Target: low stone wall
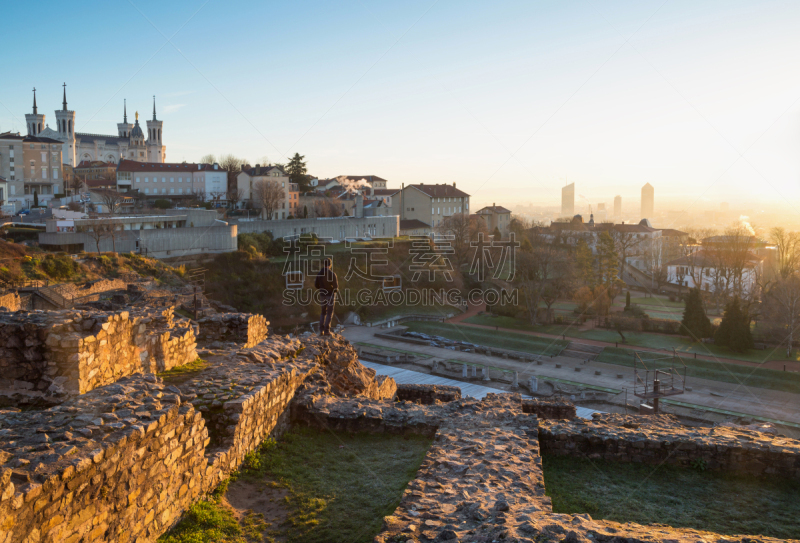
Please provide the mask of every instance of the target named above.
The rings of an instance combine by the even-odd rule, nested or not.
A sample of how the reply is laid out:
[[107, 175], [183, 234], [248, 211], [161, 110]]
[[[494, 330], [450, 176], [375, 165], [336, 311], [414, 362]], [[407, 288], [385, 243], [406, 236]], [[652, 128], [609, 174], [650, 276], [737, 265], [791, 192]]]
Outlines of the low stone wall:
[[111, 312], [67, 310], [38, 313], [19, 312], [0, 315], [0, 389], [13, 389], [21, 386], [39, 393], [42, 397], [84, 393], [138, 372], [157, 372], [193, 361], [197, 357], [193, 330], [188, 325], [188, 321], [174, 322], [171, 309], [167, 312], [131, 314], [127, 311]]
[[656, 464], [666, 463], [689, 467], [701, 462], [703, 467], [712, 470], [727, 471], [753, 475], [779, 475], [800, 480], [800, 441], [783, 437], [775, 437], [755, 431], [719, 427], [709, 428], [701, 427], [689, 429], [681, 425], [671, 415], [639, 416], [608, 414], [596, 415], [592, 421], [577, 419], [569, 421], [540, 421], [540, 445], [545, 453], [593, 458], [617, 461]]
[[0, 295], [0, 308], [4, 308], [8, 311], [17, 311], [21, 309], [21, 300], [19, 294], [15, 292], [11, 292]]
[[246, 347], [251, 347], [263, 341], [267, 336], [269, 323], [262, 315], [241, 313], [225, 313], [202, 318], [197, 321], [200, 327], [199, 340], [208, 343], [217, 341], [222, 342], [229, 342], [244, 343]]
[[558, 398], [534, 398], [532, 399], [526, 399], [522, 401], [522, 411], [526, 413], [531, 413], [536, 414], [539, 419], [572, 419], [576, 418], [576, 406], [567, 400]]
[[[192, 502], [218, 485], [268, 436], [283, 429], [288, 419], [289, 403], [306, 378], [325, 367], [334, 372], [326, 343], [316, 339], [303, 343], [295, 339], [274, 337], [251, 350], [239, 351], [188, 381], [175, 386], [165, 383], [155, 375], [134, 375], [40, 412], [0, 412], [0, 543], [33, 542], [151, 542], [175, 523]], [[224, 429], [214, 447], [206, 425], [216, 410]], [[347, 389], [375, 390], [371, 386], [350, 384]], [[365, 375], [348, 372], [351, 378]]]
[[398, 384], [396, 396], [399, 401], [410, 401], [427, 405], [435, 404], [437, 402], [448, 402], [461, 399], [461, 388], [456, 386], [436, 385]]

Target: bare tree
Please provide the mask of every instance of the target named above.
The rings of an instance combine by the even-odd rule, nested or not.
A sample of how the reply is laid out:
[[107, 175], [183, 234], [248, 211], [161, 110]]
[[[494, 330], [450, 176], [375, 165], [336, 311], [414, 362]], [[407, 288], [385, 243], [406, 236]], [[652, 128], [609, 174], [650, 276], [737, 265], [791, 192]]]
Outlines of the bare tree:
[[471, 216], [467, 213], [458, 213], [445, 218], [436, 228], [437, 233], [451, 238], [453, 253], [455, 257], [457, 270], [466, 261], [471, 251], [471, 242], [477, 241], [480, 233], [483, 233], [485, 238], [488, 232], [485, 221], [481, 217], [475, 216]]
[[243, 200], [244, 196], [244, 190], [236, 188], [233, 188], [227, 192], [227, 200], [230, 206], [237, 209], [238, 204]]
[[284, 190], [277, 181], [269, 180], [261, 180], [254, 184], [252, 192], [252, 197], [254, 205], [262, 210], [262, 212], [267, 220], [271, 220], [273, 215], [285, 198]]
[[114, 190], [108, 189], [100, 189], [95, 191], [103, 205], [108, 209], [109, 214], [113, 216], [118, 211], [125, 199], [125, 195]]
[[231, 154], [220, 156], [218, 164], [221, 168], [227, 170], [227, 186], [226, 190], [232, 190], [236, 188], [237, 184], [237, 178], [243, 167], [246, 163], [246, 161]]
[[800, 324], [800, 277], [794, 274], [785, 278], [781, 277], [775, 282], [771, 284], [764, 294], [764, 300], [767, 306], [767, 315], [778, 322], [787, 334], [785, 340], [787, 344], [786, 356], [791, 359], [795, 330]]
[[341, 205], [338, 205], [334, 199], [327, 197], [314, 198], [314, 203], [312, 207], [312, 211], [315, 217], [337, 217], [342, 215], [343, 211]]
[[776, 251], [775, 261], [773, 264], [775, 274], [781, 278], [786, 279], [796, 273], [800, 267], [800, 235], [796, 232], [787, 232], [783, 227], [775, 227], [770, 232], [770, 241], [774, 244]]
[[538, 324], [538, 309], [540, 301], [544, 302], [547, 307], [545, 321], [550, 322], [552, 304], [568, 291], [573, 268], [570, 264], [569, 257], [569, 252], [566, 247], [552, 243], [542, 235], [532, 231], [527, 237], [528, 243], [523, 243], [524, 249], [518, 254], [516, 259], [515, 282], [525, 298], [531, 324]]
[[96, 243], [97, 252], [100, 253], [100, 242], [105, 239], [111, 237], [111, 233], [109, 226], [110, 221], [102, 220], [95, 220], [85, 231]]
[[207, 154], [200, 159], [200, 163], [205, 164], [213, 164], [217, 162], [214, 154]]

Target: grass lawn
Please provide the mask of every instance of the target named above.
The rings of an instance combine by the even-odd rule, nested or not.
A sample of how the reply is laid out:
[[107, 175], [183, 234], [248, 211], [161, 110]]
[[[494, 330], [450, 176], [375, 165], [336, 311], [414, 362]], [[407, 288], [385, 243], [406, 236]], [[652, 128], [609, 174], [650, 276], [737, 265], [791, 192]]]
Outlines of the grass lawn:
[[[208, 501], [202, 501], [191, 508], [177, 526], [159, 539], [159, 543], [240, 543], [281, 541], [311, 543], [338, 542], [369, 543], [381, 529], [383, 517], [394, 512], [409, 481], [414, 477], [433, 441], [427, 437], [323, 432], [305, 427], [293, 428], [280, 442], [266, 440], [259, 450], [248, 455], [242, 470], [219, 488]], [[279, 487], [289, 492], [282, 501], [288, 512], [288, 517], [281, 525], [271, 525], [263, 521], [261, 516], [250, 511], [241, 521], [237, 521], [222, 499], [229, 490], [228, 483], [236, 480], [263, 486], [265, 494]]]
[[543, 338], [510, 332], [480, 329], [457, 324], [414, 321], [405, 324], [410, 330], [445, 337], [450, 339], [469, 342], [488, 347], [493, 347], [545, 355], [558, 354], [568, 342], [562, 340]]
[[[656, 349], [675, 350], [681, 354], [690, 355], [694, 354], [739, 360], [760, 363], [771, 360], [786, 360], [784, 349], [750, 350], [744, 353], [737, 353], [716, 345], [693, 342], [683, 336], [641, 332], [623, 331], [626, 340], [625, 344], [629, 346]], [[489, 326], [498, 326], [502, 328], [558, 335], [565, 335], [569, 338], [584, 339], [613, 343], [620, 342], [621, 338], [617, 331], [599, 328], [583, 331], [578, 330], [576, 326], [571, 326], [566, 324], [560, 325], [531, 326], [526, 320], [516, 318], [485, 315], [477, 315], [464, 320], [465, 323], [477, 324]], [[793, 360], [800, 360], [800, 349], [793, 353]]]
[[449, 305], [425, 305], [420, 304], [416, 305], [402, 305], [398, 306], [390, 305], [378, 305], [374, 307], [380, 310], [368, 319], [370, 321], [377, 321], [396, 316], [413, 315], [431, 315], [445, 317], [449, 314], [456, 315], [460, 313], [458, 309]]
[[[684, 301], [671, 302], [667, 297], [635, 297], [631, 296], [631, 303], [643, 306], [663, 307], [672, 308], [677, 308], [684, 309]], [[617, 302], [621, 302], [624, 307], [625, 297], [626, 296], [622, 295], [616, 298]]]
[[[683, 358], [687, 368], [687, 378], [699, 378], [744, 385], [748, 386], [796, 393], [800, 392], [800, 374], [796, 373], [713, 361], [689, 358]], [[634, 355], [630, 349], [607, 347], [598, 356], [597, 361], [624, 366], [632, 367]], [[648, 368], [668, 367], [672, 364], [670, 359], [648, 364]], [[643, 353], [643, 359], [647, 362], [649, 353]], [[652, 353], [653, 357], [659, 357], [660, 353]]]
[[777, 478], [755, 478], [690, 469], [683, 469], [667, 465], [659, 467], [630, 463], [616, 463], [561, 456], [544, 455], [543, 462], [545, 485], [555, 513], [588, 513], [594, 518], [623, 522], [634, 522], [642, 524], [666, 524], [671, 526], [691, 528], [732, 535], [736, 534], [761, 535], [784, 539], [800, 537], [800, 486], [789, 480]]

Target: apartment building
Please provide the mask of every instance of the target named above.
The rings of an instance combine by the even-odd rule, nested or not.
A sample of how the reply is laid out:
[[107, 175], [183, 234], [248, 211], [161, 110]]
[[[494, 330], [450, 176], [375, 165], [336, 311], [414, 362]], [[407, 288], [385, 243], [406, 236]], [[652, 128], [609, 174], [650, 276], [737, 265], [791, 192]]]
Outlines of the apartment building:
[[492, 203], [492, 206], [488, 206], [481, 209], [476, 212], [476, 215], [481, 216], [484, 220], [490, 233], [494, 231], [496, 227], [504, 237], [508, 234], [511, 216], [510, 210]]
[[418, 220], [434, 228], [440, 225], [446, 218], [456, 214], [469, 213], [469, 201], [470, 195], [458, 189], [455, 182], [451, 185], [445, 184], [414, 184], [402, 187], [400, 194], [393, 197], [391, 202], [393, 215], [399, 215], [402, 220]]
[[0, 135], [0, 176], [4, 177], [8, 185], [7, 202], [12, 205], [14, 211], [31, 207], [36, 198], [41, 206], [63, 190], [62, 155], [62, 142], [50, 138], [34, 136], [22, 136], [18, 133], [7, 132]]
[[217, 164], [138, 162], [131, 160], [121, 160], [116, 169], [116, 178], [117, 190], [121, 192], [136, 191], [145, 196], [155, 199], [182, 199], [195, 198], [205, 201], [227, 201], [227, 171]]
[[284, 193], [283, 200], [278, 204], [278, 208], [273, 219], [285, 219], [290, 216], [297, 217], [302, 213], [300, 202], [299, 185], [291, 182], [289, 177], [280, 167], [270, 165], [264, 166], [258, 165], [252, 167], [247, 164], [237, 176], [237, 187], [241, 194], [241, 204], [252, 203], [255, 207], [259, 207], [253, 199], [254, 188], [261, 181], [278, 183]]

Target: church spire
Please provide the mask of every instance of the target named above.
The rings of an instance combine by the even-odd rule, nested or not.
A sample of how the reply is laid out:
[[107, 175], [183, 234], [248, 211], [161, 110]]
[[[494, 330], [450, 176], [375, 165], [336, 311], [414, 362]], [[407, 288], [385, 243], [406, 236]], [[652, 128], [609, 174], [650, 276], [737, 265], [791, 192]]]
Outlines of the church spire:
[[66, 90], [66, 83], [63, 84], [64, 89], [63, 94], [63, 111], [67, 111], [67, 107]]
[[128, 124], [127, 123], [127, 116], [126, 103], [126, 99], [124, 99], [124, 123]]
[[154, 121], [157, 120], [156, 117], [156, 109], [155, 94], [153, 97], [154, 101], [153, 110], [153, 119]]
[[33, 113], [34, 115], [38, 114], [36, 100], [36, 90], [34, 86], [33, 91]]

